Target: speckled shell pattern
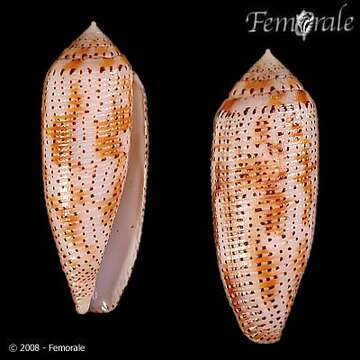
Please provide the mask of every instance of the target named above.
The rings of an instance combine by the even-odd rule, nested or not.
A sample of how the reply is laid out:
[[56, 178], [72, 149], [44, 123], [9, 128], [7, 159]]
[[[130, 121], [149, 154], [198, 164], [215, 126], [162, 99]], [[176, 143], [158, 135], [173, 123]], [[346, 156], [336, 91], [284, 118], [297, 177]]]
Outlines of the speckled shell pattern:
[[129, 63], [125, 57], [109, 39], [93, 24], [67, 48], [54, 63], [49, 70], [44, 83], [42, 111], [42, 148], [43, 176], [47, 209], [52, 232], [77, 311], [82, 314], [88, 311], [99, 271], [117, 210], [120, 203], [127, 174], [133, 116], [133, 84], [135, 76]]
[[318, 176], [318, 122], [315, 104], [296, 77], [267, 50], [263, 55], [236, 84], [218, 111], [215, 118], [212, 151], [211, 180], [214, 229], [219, 268], [228, 299], [241, 329], [248, 338], [257, 343], [273, 343], [279, 341], [298, 289], [309, 255], [314, 233]]

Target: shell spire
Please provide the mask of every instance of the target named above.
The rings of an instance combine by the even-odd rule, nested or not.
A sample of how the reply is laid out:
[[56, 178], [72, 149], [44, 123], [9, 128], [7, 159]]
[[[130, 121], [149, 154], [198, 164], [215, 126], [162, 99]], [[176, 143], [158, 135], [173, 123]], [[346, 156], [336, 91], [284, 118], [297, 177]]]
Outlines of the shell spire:
[[254, 76], [254, 73], [260, 72], [260, 74], [264, 75], [268, 78], [282, 77], [291, 75], [291, 72], [271, 53], [270, 49], [266, 49], [266, 50], [262, 56], [246, 73], [246, 77], [253, 75], [255, 79], [258, 76]]
[[295, 87], [299, 90], [303, 90], [303, 86], [295, 76], [276, 58], [273, 55], [268, 48], [263, 55], [242, 77], [239, 82], [237, 82], [230, 93], [230, 97], [236, 97], [243, 96], [248, 94], [253, 96], [258, 95], [265, 94], [276, 91], [286, 91], [291, 90]]
[[81, 60], [88, 59], [111, 58], [121, 55], [120, 51], [104, 33], [98, 28], [98, 27], [94, 20], [89, 27], [77, 38], [71, 43], [69, 47], [64, 50], [59, 59], [66, 59]]
[[317, 191], [318, 157], [318, 123], [315, 103], [294, 75], [267, 50], [263, 55], [236, 84], [220, 108], [215, 119], [212, 153], [211, 171], [212, 196], [215, 238], [219, 267], [226, 293], [241, 329], [248, 338], [257, 343], [273, 343], [280, 339], [298, 289], [309, 255], [314, 234]]
[[[129, 278], [139, 245], [143, 215], [147, 159], [146, 101], [143, 87], [126, 59], [108, 37], [101, 32], [94, 22], [84, 32], [65, 49], [49, 70], [44, 85], [42, 115], [42, 148], [43, 174], [46, 202], [50, 223], [61, 261], [71, 292], [78, 313], [110, 311], [115, 307]], [[137, 178], [130, 183], [126, 180], [128, 173]]]
[[245, 80], [261, 80], [288, 77], [292, 75], [290, 71], [276, 58], [273, 55], [268, 48], [264, 53], [262, 57], [249, 69], [242, 79]]
[[95, 21], [92, 21], [90, 25], [73, 43], [80, 47], [91, 47], [99, 45], [99, 41], [106, 45], [110, 47], [115, 47], [110, 39], [100, 30]]
[[81, 39], [95, 39], [93, 40], [100, 38], [106, 39], [107, 42], [111, 42], [107, 36], [101, 31], [95, 21], [92, 21], [89, 26], [76, 40], [77, 41], [81, 41]]

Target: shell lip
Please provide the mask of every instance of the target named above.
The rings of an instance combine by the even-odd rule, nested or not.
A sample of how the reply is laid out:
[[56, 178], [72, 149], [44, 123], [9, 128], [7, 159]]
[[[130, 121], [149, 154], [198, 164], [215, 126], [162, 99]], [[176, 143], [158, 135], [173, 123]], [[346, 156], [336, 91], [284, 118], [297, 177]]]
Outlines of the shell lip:
[[96, 278], [96, 284], [92, 295], [88, 312], [99, 313], [108, 313], [115, 309], [121, 298], [130, 278], [139, 249], [141, 236], [146, 197], [147, 163], [148, 165], [147, 121], [146, 98], [144, 89], [137, 75], [134, 72], [133, 91], [133, 119], [131, 139], [130, 144], [128, 165], [123, 192], [116, 213], [99, 271]]

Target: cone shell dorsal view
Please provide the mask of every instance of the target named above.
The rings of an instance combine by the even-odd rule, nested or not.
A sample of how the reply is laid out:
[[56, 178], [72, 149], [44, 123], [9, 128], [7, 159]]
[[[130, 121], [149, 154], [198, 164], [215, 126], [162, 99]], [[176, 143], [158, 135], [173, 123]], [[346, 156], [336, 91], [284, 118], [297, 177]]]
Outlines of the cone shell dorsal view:
[[296, 77], [267, 50], [264, 54], [235, 85], [231, 91], [228, 99], [223, 102], [215, 118], [212, 154], [211, 183], [215, 239], [219, 268], [227, 296], [242, 331], [251, 340], [258, 343], [273, 343], [280, 339], [300, 283], [310, 252], [314, 232], [318, 176], [318, 122], [315, 104]]
[[147, 114], [145, 93], [142, 84], [125, 57], [110, 40], [93, 22], [60, 56], [49, 69], [44, 83], [42, 113], [42, 150], [43, 176], [47, 209], [52, 232], [77, 312], [81, 314], [88, 312], [109, 312], [116, 306], [129, 279], [139, 246], [144, 212], [147, 169]]

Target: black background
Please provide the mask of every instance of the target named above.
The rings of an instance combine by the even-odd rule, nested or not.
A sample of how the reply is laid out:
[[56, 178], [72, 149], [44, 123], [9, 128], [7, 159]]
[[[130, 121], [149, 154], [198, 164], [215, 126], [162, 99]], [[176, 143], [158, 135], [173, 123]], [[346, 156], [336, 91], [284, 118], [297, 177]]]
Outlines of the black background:
[[[5, 92], [8, 96], [4, 105], [2, 140], [5, 185], [2, 190], [6, 200], [3, 204], [3, 279], [7, 285], [1, 296], [6, 300], [2, 313], [6, 348], [9, 343], [81, 343], [87, 345], [87, 354], [111, 352], [125, 358], [143, 354], [147, 356], [208, 355], [268, 357], [298, 353], [349, 351], [353, 330], [349, 326], [355, 319], [357, 299], [356, 258], [356, 210], [358, 186], [358, 124], [359, 23], [354, 1], [349, 1], [344, 14], [355, 16], [355, 30], [347, 33], [311, 33], [305, 41], [291, 33], [249, 33], [245, 18], [248, 11], [267, 10], [274, 16], [293, 16], [304, 8], [318, 15], [335, 16], [343, 2], [301, 2], [293, 6], [276, 2], [251, 1], [198, 6], [181, 4], [159, 5], [99, 2], [95, 7], [85, 5], [75, 13], [74, 4], [58, 3], [3, 13], [4, 39], [8, 41], [2, 55]], [[217, 268], [212, 228], [210, 186], [210, 152], [214, 114], [234, 84], [263, 53], [268, 47], [302, 82], [317, 104], [320, 127], [320, 186], [316, 231], [312, 253], [296, 300], [281, 341], [273, 345], [255, 345], [242, 335], [226, 299]], [[48, 224], [42, 189], [40, 147], [40, 110], [42, 83], [47, 70], [63, 49], [87, 27], [93, 19], [127, 57], [144, 84], [148, 97], [150, 133], [150, 160], [147, 202], [141, 246], [131, 279], [117, 308], [109, 314], [79, 316], [75, 311], [57, 255]], [[351, 217], [351, 203], [355, 203], [355, 217]]]

